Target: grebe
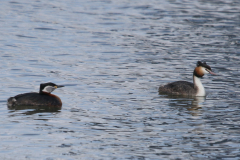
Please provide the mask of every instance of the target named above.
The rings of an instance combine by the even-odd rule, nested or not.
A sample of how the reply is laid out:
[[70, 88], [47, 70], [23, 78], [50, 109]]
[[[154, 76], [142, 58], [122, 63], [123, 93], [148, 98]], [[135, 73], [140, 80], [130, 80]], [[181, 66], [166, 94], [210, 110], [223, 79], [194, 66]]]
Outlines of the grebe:
[[210, 73], [211, 74], [215, 75], [217, 74], [213, 73], [210, 66], [205, 63], [207, 62], [201, 63], [203, 62], [199, 61], [198, 60], [196, 68], [194, 69], [193, 76], [193, 83], [185, 81], [178, 81], [170, 83], [167, 84], [159, 87], [159, 94], [166, 94], [175, 95], [194, 96], [206, 96], [206, 93], [204, 88], [200, 80], [200, 78], [204, 76], [204, 74]]
[[8, 99], [8, 107], [11, 108], [15, 108], [18, 106], [37, 106], [46, 107], [49, 109], [61, 109], [62, 105], [61, 99], [57, 96], [50, 93], [53, 91], [57, 88], [65, 87], [61, 85], [57, 85], [53, 83], [49, 82], [50, 83], [44, 83], [40, 84], [40, 89], [39, 93], [33, 92], [21, 94], [15, 96]]

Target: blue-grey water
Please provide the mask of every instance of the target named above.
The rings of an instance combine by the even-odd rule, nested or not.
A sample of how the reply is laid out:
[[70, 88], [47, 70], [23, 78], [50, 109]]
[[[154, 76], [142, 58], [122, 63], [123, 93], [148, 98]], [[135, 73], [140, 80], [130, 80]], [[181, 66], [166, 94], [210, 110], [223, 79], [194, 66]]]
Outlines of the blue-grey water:
[[[0, 158], [8, 160], [16, 159], [44, 159], [48, 160], [63, 159], [71, 160], [76, 159], [183, 159], [214, 159], [235, 160], [240, 159], [240, 109], [239, 82], [240, 74], [239, 70], [240, 58], [240, 1], [236, 0], [141, 0], [91, 0], [87, 1], [41, 0], [28, 1], [2, 0], [0, 7], [0, 105], [0, 145]], [[17, 110], [8, 110], [6, 101], [9, 97], [22, 93], [38, 91], [40, 83], [49, 81], [66, 86], [53, 92], [63, 100], [62, 110], [56, 112], [38, 111], [33, 109]], [[208, 95], [204, 98], [181, 98], [158, 95], [158, 87], [162, 84], [178, 80], [192, 81], [192, 72], [198, 60], [206, 61], [218, 76], [206, 75], [202, 80]]]

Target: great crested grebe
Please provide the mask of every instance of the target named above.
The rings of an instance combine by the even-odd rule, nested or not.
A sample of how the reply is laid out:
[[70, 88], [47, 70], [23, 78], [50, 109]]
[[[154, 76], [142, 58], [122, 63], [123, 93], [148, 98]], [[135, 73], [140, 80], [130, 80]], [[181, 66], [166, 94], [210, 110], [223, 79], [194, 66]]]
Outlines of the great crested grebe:
[[8, 106], [9, 108], [13, 108], [19, 106], [42, 106], [47, 107], [50, 109], [61, 109], [62, 105], [61, 99], [57, 96], [50, 93], [53, 91], [57, 88], [65, 87], [61, 85], [57, 85], [53, 83], [49, 82], [50, 83], [44, 83], [40, 84], [40, 89], [39, 93], [33, 92], [20, 94], [13, 97], [10, 97], [8, 100]]
[[193, 76], [193, 83], [185, 81], [178, 81], [170, 83], [167, 84], [159, 87], [159, 94], [177, 95], [194, 96], [206, 96], [206, 93], [204, 88], [200, 80], [200, 78], [204, 76], [204, 74], [210, 73], [211, 74], [216, 75], [216, 74], [212, 72], [211, 67], [204, 62], [198, 61], [197, 64], [196, 68], [194, 69]]

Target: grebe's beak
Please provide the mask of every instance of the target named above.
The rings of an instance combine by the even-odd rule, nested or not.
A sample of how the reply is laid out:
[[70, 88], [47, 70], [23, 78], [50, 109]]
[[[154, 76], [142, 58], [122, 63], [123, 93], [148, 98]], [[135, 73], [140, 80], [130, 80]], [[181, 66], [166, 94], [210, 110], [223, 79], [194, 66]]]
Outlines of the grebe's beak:
[[213, 75], [218, 75], [216, 74], [210, 70], [207, 69], [208, 72]]
[[56, 88], [60, 88], [65, 86], [62, 85], [58, 85], [54, 86]]

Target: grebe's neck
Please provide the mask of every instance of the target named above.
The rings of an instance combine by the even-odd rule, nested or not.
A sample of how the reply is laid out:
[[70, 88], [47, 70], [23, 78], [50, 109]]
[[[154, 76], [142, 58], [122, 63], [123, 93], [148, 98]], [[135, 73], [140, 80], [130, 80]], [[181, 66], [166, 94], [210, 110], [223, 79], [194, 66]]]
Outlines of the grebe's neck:
[[43, 91], [40, 91], [39, 94], [51, 95], [51, 93]]
[[198, 90], [197, 91], [196, 96], [205, 96], [206, 95], [205, 90], [201, 82], [200, 78], [196, 76], [193, 74], [193, 77], [194, 89]]

